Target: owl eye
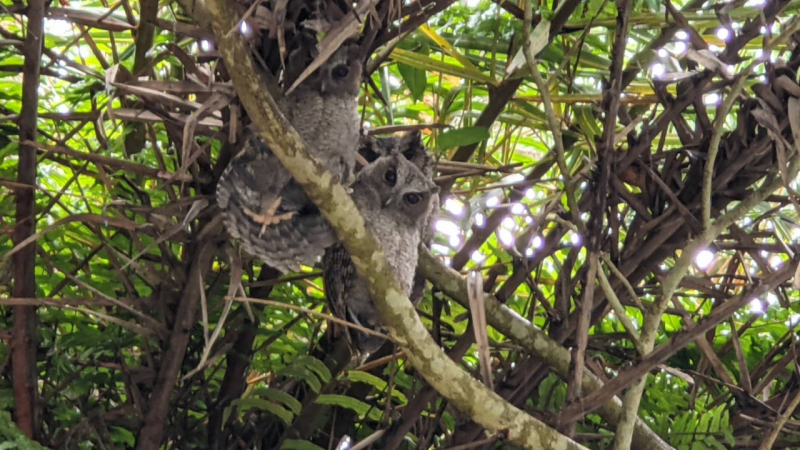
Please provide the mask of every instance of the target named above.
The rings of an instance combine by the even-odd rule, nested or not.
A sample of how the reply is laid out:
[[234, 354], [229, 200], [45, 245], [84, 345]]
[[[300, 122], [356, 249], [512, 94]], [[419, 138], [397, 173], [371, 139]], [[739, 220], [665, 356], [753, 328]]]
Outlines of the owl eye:
[[348, 76], [349, 70], [346, 66], [342, 65], [339, 66], [335, 67], [332, 72], [333, 77], [337, 79], [342, 79]]
[[395, 170], [391, 169], [391, 170], [386, 171], [384, 175], [384, 179], [390, 186], [394, 186], [396, 184], [397, 180], [397, 174]]
[[421, 200], [421, 196], [418, 194], [412, 193], [408, 193], [410, 194], [405, 194], [404, 197], [405, 200], [408, 204], [413, 205], [417, 204]]

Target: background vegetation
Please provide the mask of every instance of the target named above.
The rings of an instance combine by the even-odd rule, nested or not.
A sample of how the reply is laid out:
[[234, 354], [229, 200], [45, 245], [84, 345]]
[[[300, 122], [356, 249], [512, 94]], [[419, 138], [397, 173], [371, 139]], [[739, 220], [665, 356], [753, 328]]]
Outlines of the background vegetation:
[[[793, 416], [800, 399], [797, 360], [798, 292], [792, 284], [798, 260], [797, 171], [800, 166], [800, 100], [797, 0], [713, 2], [594, 1], [532, 4], [532, 34], [526, 33], [525, 3], [483, 0], [382, 1], [357, 3], [376, 12], [360, 25], [360, 35], [373, 37], [368, 80], [360, 98], [364, 127], [377, 134], [420, 128], [438, 161], [437, 182], [445, 192], [432, 253], [419, 270], [432, 281], [418, 313], [449, 356], [501, 397], [588, 448], [800, 448], [800, 424]], [[391, 344], [360, 367], [343, 370], [330, 360], [343, 346], [331, 341], [319, 269], [283, 276], [238, 252], [214, 223], [218, 213], [212, 197], [217, 178], [238, 149], [245, 116], [202, 2], [0, 1], [0, 56], [0, 407], [14, 414], [17, 430], [0, 415], [0, 448], [36, 448], [22, 433], [51, 448], [337, 448], [374, 438], [373, 448], [512, 448], [501, 429], [484, 431], [433, 389]], [[276, 24], [273, 1], [251, 13], [243, 3], [228, 6], [248, 19], [237, 28], [257, 55]], [[444, 267], [481, 274], [484, 297], [467, 295], [465, 282]], [[487, 309], [488, 328], [476, 323], [469, 307]], [[531, 59], [520, 51], [528, 35]], [[487, 334], [488, 348], [473, 344]]]

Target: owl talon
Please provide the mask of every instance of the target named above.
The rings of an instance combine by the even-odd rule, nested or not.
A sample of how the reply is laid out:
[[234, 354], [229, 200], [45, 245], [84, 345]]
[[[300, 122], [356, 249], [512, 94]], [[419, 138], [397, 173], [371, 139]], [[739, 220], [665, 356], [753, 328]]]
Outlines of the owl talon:
[[259, 232], [259, 237], [262, 236], [268, 226], [276, 224], [284, 220], [287, 220], [294, 216], [295, 212], [290, 212], [277, 215], [275, 213], [280, 206], [282, 201], [282, 197], [278, 197], [269, 207], [266, 211], [261, 214], [255, 213], [247, 208], [244, 208], [244, 213], [256, 222], [262, 224], [262, 226]]

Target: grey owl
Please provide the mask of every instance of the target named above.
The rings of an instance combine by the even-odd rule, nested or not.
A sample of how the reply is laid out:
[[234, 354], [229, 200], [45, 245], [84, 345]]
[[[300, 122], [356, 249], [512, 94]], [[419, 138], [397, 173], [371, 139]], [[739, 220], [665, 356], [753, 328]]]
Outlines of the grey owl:
[[[432, 179], [434, 175], [435, 163], [433, 157], [425, 147], [419, 131], [412, 131], [399, 136], [376, 138], [372, 136], [363, 136], [359, 144], [359, 153], [368, 161], [373, 161], [379, 157], [394, 153], [401, 154], [415, 165], [427, 179]], [[420, 233], [421, 243], [430, 249], [434, 237], [434, 231], [433, 226], [438, 216], [439, 206], [439, 194], [433, 194], [431, 201], [432, 207], [421, 224]], [[415, 275], [414, 284], [410, 299], [415, 306], [423, 299], [426, 279], [420, 275]]]
[[[315, 206], [261, 138], [251, 131], [243, 149], [231, 162], [222, 175], [217, 188], [217, 202], [225, 216], [225, 225], [230, 235], [240, 241], [245, 251], [283, 272], [297, 270], [300, 264], [311, 265], [322, 254], [325, 248], [337, 241], [334, 234]], [[308, 150], [317, 158], [344, 184], [352, 178], [359, 136], [359, 120], [357, 105], [362, 69], [362, 58], [358, 45], [347, 42], [329, 58], [322, 66], [303, 82], [279, 104], [282, 112], [306, 143]], [[306, 47], [301, 46], [290, 53], [285, 76], [287, 85], [292, 82], [313, 56]]]
[[[403, 291], [408, 296], [412, 291], [417, 261], [421, 227], [432, 206], [431, 200], [438, 192], [438, 187], [414, 165], [397, 152], [381, 157], [360, 171], [352, 185], [354, 202], [363, 216], [366, 224], [380, 244]], [[331, 310], [335, 316], [370, 329], [381, 329], [381, 319], [377, 309], [369, 294], [367, 282], [360, 278], [345, 248], [339, 243], [326, 250], [323, 260], [323, 275], [326, 293]], [[372, 353], [384, 343], [382, 339], [351, 330], [350, 335], [356, 349], [363, 353]]]

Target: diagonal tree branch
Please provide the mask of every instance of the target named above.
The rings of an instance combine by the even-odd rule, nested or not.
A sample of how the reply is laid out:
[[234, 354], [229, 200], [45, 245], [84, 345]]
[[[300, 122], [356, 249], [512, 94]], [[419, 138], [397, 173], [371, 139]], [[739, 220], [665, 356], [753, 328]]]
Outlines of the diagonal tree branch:
[[392, 272], [384, 255], [371, 233], [366, 230], [363, 219], [343, 186], [337, 182], [323, 166], [309, 155], [301, 138], [280, 113], [276, 104], [266, 91], [239, 33], [227, 34], [237, 21], [230, 9], [220, 0], [212, 0], [207, 3], [222, 56], [228, 67], [237, 67], [231, 73], [232, 81], [249, 115], [272, 150], [327, 218], [350, 255], [360, 275], [369, 281], [371, 295], [388, 326], [392, 338], [397, 341], [413, 365], [435, 389], [487, 430], [506, 434], [509, 441], [525, 448], [580, 449], [584, 447], [567, 438], [541, 422], [509, 404], [496, 394], [490, 391], [451, 361], [431, 338], [407, 297], [403, 294], [396, 280], [385, 275]]

